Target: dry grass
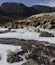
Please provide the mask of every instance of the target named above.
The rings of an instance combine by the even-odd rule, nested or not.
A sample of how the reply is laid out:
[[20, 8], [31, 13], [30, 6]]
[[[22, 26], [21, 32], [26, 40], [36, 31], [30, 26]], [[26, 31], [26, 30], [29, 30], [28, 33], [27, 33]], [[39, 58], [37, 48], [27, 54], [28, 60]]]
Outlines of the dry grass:
[[34, 15], [31, 16], [26, 19], [20, 20], [15, 20], [15, 22], [25, 22], [23, 23], [27, 22], [31, 22], [38, 21], [44, 21], [42, 20], [46, 19], [46, 21], [53, 21], [51, 20], [55, 21], [55, 12], [51, 13], [45, 13]]
[[24, 19], [22, 20], [15, 20], [15, 22], [25, 22], [23, 23], [28, 22], [33, 22], [33, 20], [28, 19]]

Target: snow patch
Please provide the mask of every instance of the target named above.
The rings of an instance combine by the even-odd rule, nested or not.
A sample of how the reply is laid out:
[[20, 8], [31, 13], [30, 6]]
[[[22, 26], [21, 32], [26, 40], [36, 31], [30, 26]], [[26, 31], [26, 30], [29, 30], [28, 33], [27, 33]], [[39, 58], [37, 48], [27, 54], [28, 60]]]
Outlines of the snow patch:
[[8, 63], [6, 59], [7, 59], [7, 51], [10, 50], [16, 52], [18, 51], [16, 51], [18, 48], [19, 52], [21, 48], [20, 46], [8, 45], [0, 44], [0, 52], [1, 58], [0, 65], [20, 65], [25, 62], [26, 62], [26, 58], [25, 60], [24, 56], [22, 56], [23, 60], [23, 61], [19, 62], [11, 63], [13, 64]]
[[[55, 37], [39, 37], [39, 34], [41, 33], [34, 32], [32, 27], [32, 30], [30, 27], [28, 30], [26, 28], [22, 29], [11, 29], [17, 31], [15, 32], [11, 32], [0, 34], [0, 38], [16, 38], [20, 39], [33, 40], [46, 41], [52, 43], [54, 43], [55, 45]], [[40, 27], [40, 31], [46, 31], [50, 33], [53, 33], [55, 36], [55, 31], [54, 30], [42, 29]], [[31, 30], [31, 31], [30, 32], [30, 30]]]

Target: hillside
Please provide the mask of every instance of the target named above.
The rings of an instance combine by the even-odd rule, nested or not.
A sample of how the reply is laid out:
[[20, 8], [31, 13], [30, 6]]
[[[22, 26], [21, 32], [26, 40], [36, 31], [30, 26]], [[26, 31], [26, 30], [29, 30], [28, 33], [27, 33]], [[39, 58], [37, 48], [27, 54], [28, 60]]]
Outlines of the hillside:
[[[28, 17], [33, 14], [34, 14], [35, 11], [34, 8], [25, 6], [24, 4], [20, 3], [3, 3], [0, 7], [0, 8], [2, 11], [2, 13], [3, 15], [12, 17], [16, 19], [22, 19]], [[28, 14], [27, 15], [27, 13], [28, 13]]]
[[15, 20], [15, 23], [19, 25], [18, 26], [20, 25], [21, 26], [32, 26], [41, 28], [54, 29], [55, 29], [55, 12], [50, 12], [52, 13], [44, 13], [33, 15], [29, 17], [26, 19], [19, 20]]
[[55, 7], [51, 7], [42, 5], [34, 5], [32, 6], [36, 11], [38, 13], [46, 13], [51, 12], [55, 12]]
[[38, 25], [41, 29], [41, 27], [44, 28], [55, 29], [55, 12], [51, 12], [53, 13], [44, 13], [36, 15], [32, 15], [30, 18], [30, 19], [34, 19], [33, 24], [32, 22], [33, 26], [37, 27]]
[[[51, 7], [42, 5], [34, 5], [30, 7], [27, 6], [21, 3], [17, 3], [13, 2], [14, 3], [10, 2], [6, 2], [6, 3], [1, 4], [0, 9], [0, 15], [13, 18], [16, 19], [23, 19], [35, 14], [44, 13], [51, 12], [55, 12], [55, 7]], [[5, 19], [4, 18], [4, 20], [5, 20]]]

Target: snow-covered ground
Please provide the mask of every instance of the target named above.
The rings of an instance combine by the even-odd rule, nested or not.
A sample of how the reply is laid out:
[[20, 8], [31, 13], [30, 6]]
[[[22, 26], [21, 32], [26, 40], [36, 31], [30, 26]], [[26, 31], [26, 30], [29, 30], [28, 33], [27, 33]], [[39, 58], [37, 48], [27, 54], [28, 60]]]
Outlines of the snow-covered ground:
[[[20, 39], [33, 40], [46, 41], [51, 42], [49, 43], [54, 43], [55, 45], [55, 37], [39, 37], [39, 34], [41, 34], [33, 31], [34, 28], [28, 28], [30, 29], [25, 28], [23, 29], [13, 29], [10, 31], [14, 31], [16, 32], [12, 32], [4, 33], [0, 34], [0, 38], [16, 38]], [[23, 57], [22, 56], [23, 60], [22, 62], [18, 62], [14, 63], [11, 64], [6, 61], [7, 57], [8, 50], [10, 50], [14, 52], [21, 51], [22, 50], [20, 46], [8, 45], [0, 44], [0, 54], [1, 56], [0, 65], [20, 65], [25, 62], [26, 62], [26, 59]], [[40, 28], [41, 31], [46, 31], [54, 34], [55, 36], [55, 31], [54, 30], [42, 29]], [[9, 29], [6, 28], [0, 28], [0, 32], [1, 30], [4, 31]]]
[[[12, 29], [12, 31], [15, 30], [17, 32], [11, 32], [0, 34], [0, 38], [16, 38], [20, 39], [33, 40], [46, 41], [51, 42], [49, 43], [54, 43], [55, 45], [55, 37], [39, 37], [39, 34], [41, 34], [33, 31], [34, 28], [28, 28], [30, 29], [25, 28], [23, 29]], [[45, 30], [40, 28], [41, 31], [48, 31], [49, 33], [53, 33], [55, 36], [55, 31], [54, 30], [50, 30], [46, 29]], [[5, 29], [3, 27], [2, 31], [3, 29], [5, 30], [7, 29]], [[1, 28], [0, 27], [0, 29], [1, 29]]]
[[0, 57], [1, 55], [0, 65], [20, 65], [25, 62], [26, 62], [26, 59], [23, 57], [22, 56], [23, 60], [22, 62], [18, 62], [14, 63], [11, 64], [7, 62], [7, 54], [9, 50], [13, 51], [14, 52], [18, 52], [15, 50], [17, 50], [21, 51], [21, 47], [19, 46], [8, 45], [0, 44]]
[[0, 31], [4, 31], [9, 29], [7, 28], [1, 28], [0, 26]]

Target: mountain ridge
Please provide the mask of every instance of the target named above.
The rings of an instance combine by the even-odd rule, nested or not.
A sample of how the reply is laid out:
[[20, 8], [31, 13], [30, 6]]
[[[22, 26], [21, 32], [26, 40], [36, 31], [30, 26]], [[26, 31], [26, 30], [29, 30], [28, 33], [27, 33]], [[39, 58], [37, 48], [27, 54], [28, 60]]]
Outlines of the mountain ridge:
[[[30, 7], [27, 6], [21, 3], [10, 2], [6, 2], [6, 3], [1, 4], [0, 9], [0, 15], [7, 17], [8, 17], [8, 21], [11, 17], [12, 20], [16, 19], [15, 20], [19, 19], [23, 19], [31, 16], [37, 14], [42, 13], [55, 12], [55, 7], [53, 7], [42, 5], [34, 5]], [[0, 19], [4, 19], [2, 18], [0, 18]], [[4, 20], [6, 21], [5, 18]], [[1, 22], [2, 22], [2, 21], [1, 20]]]

